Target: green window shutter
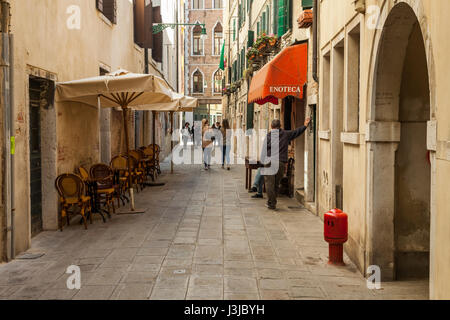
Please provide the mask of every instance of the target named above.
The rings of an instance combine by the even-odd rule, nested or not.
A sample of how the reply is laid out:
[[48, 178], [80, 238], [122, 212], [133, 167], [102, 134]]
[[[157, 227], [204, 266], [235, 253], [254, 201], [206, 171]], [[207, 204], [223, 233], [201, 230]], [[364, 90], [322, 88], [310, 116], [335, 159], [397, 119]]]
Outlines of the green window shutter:
[[239, 3], [238, 10], [238, 27], [241, 28], [242, 24], [242, 8], [240, 4]]
[[260, 22], [258, 22], [257, 25], [257, 36], [261, 35], [260, 34]]
[[252, 129], [253, 129], [254, 110], [254, 104], [252, 103], [247, 105], [247, 115], [246, 128], [247, 130]]
[[237, 40], [236, 39], [236, 19], [233, 19], [233, 41]]
[[277, 33], [279, 37], [283, 36], [286, 32], [287, 31], [285, 27], [286, 27], [286, 12], [285, 8], [286, 0], [278, 0], [278, 31]]
[[243, 75], [245, 68], [245, 49], [243, 48], [241, 52], [241, 77], [242, 79]]
[[248, 43], [247, 47], [249, 48], [253, 46], [254, 42], [254, 33], [255, 35], [254, 31], [250, 30], [248, 32]]
[[237, 73], [236, 80], [239, 80], [240, 79], [241, 69], [241, 58], [240, 53], [238, 53], [237, 58]]
[[286, 18], [287, 16], [286, 32], [288, 29], [292, 29], [293, 25], [292, 20], [293, 5], [293, 1], [291, 0], [287, 0], [286, 7]]
[[266, 24], [266, 12], [263, 12], [262, 15], [262, 33], [265, 33], [263, 32], [267, 33]]
[[314, 0], [302, 0], [302, 5], [303, 9], [310, 9], [314, 6], [313, 5]]
[[273, 34], [277, 35], [278, 33], [278, 16], [279, 12], [278, 7], [278, 0], [273, 0]]

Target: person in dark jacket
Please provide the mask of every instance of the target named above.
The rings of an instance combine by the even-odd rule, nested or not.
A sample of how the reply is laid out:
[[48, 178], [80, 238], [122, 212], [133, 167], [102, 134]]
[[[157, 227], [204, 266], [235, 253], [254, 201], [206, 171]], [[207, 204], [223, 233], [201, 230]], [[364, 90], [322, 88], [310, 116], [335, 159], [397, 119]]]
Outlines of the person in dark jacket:
[[[272, 130], [268, 133], [263, 146], [261, 157], [261, 162], [266, 165], [261, 171], [261, 173], [264, 177], [268, 198], [267, 207], [272, 210], [276, 210], [278, 188], [287, 166], [288, 158], [288, 147], [290, 142], [303, 134], [306, 130], [310, 123], [311, 119], [307, 118], [303, 124], [305, 125], [294, 130], [285, 130], [281, 129], [281, 124], [280, 120], [273, 120], [271, 127]], [[272, 150], [272, 145], [274, 146], [274, 150]]]

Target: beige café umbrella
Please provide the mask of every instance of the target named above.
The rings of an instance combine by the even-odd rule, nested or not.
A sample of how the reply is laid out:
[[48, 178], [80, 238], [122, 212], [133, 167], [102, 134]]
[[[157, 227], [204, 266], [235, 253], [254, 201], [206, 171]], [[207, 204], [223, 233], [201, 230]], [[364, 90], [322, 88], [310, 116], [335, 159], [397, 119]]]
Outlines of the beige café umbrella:
[[[172, 94], [173, 100], [172, 102], [163, 103], [159, 103], [148, 105], [137, 106], [133, 107], [134, 110], [145, 111], [152, 111], [153, 113], [152, 121], [153, 153], [155, 154], [156, 150], [155, 133], [155, 112], [170, 112], [171, 117], [170, 122], [171, 120], [172, 135], [173, 133], [173, 112], [192, 112], [198, 105], [198, 99], [189, 96], [185, 96], [181, 94], [173, 92]], [[173, 151], [173, 139], [171, 139], [171, 154]], [[171, 162], [171, 173], [173, 173], [173, 162]]]
[[61, 102], [80, 102], [95, 107], [109, 108], [112, 107], [121, 107], [123, 112], [124, 126], [128, 163], [128, 176], [130, 189], [131, 211], [135, 213], [133, 190], [131, 180], [131, 162], [129, 154], [129, 138], [127, 118], [128, 110], [134, 106], [148, 106], [152, 104], [162, 104], [174, 102], [173, 93], [165, 80], [154, 74], [135, 74], [122, 69], [106, 75], [56, 84], [56, 101]]

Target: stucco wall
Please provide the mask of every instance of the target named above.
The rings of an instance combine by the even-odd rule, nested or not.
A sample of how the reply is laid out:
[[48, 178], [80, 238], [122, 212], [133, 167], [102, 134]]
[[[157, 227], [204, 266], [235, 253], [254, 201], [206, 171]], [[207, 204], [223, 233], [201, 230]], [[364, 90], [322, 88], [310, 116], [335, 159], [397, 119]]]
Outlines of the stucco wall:
[[[16, 159], [15, 168], [17, 173], [16, 186], [16, 249], [20, 253], [30, 246], [30, 228], [29, 173], [28, 86], [28, 70], [30, 66], [42, 71], [40, 76], [54, 75], [57, 81], [66, 81], [98, 75], [100, 64], [108, 66], [113, 70], [120, 67], [135, 72], [143, 72], [143, 50], [134, 45], [132, 3], [128, 1], [118, 1], [118, 25], [111, 25], [95, 7], [95, 1], [77, 1], [81, 20], [80, 29], [68, 29], [67, 20], [72, 15], [66, 12], [74, 2], [67, 0], [34, 0], [24, 1], [12, 0], [12, 32], [15, 36], [15, 68], [16, 134]], [[52, 142], [57, 145], [57, 172], [72, 172], [78, 164], [91, 164], [98, 161], [98, 120], [97, 110], [83, 105], [65, 103], [56, 105], [57, 123], [56, 139]], [[122, 129], [112, 121], [113, 131]], [[56, 229], [57, 224], [47, 225], [47, 229]]]
[[[355, 19], [362, 19], [361, 37], [360, 112], [360, 126], [359, 135], [351, 135], [351, 145], [344, 147], [344, 211], [349, 214], [349, 223], [350, 239], [345, 250], [359, 266], [362, 272], [365, 272], [363, 251], [367, 250], [366, 257], [370, 257], [372, 241], [367, 232], [375, 227], [367, 215], [371, 212], [373, 204], [370, 200], [373, 195], [372, 183], [386, 183], [374, 177], [370, 178], [369, 172], [374, 169], [370, 165], [379, 154], [395, 153], [391, 149], [367, 144], [365, 140], [373, 138], [367, 136], [368, 121], [376, 119], [373, 107], [373, 91], [379, 41], [384, 23], [394, 5], [404, 2], [411, 7], [418, 19], [424, 40], [430, 86], [430, 118], [437, 127], [431, 126], [427, 133], [428, 145], [432, 165], [431, 172], [431, 219], [430, 234], [431, 240], [430, 269], [430, 298], [450, 298], [450, 256], [448, 248], [450, 225], [450, 209], [448, 209], [448, 182], [450, 178], [450, 110], [447, 106], [450, 98], [448, 73], [450, 63], [446, 57], [450, 49], [447, 32], [450, 22], [444, 17], [450, 8], [450, 2], [443, 0], [430, 1], [414, 0], [397, 1], [385, 0], [366, 0], [366, 8], [376, 4], [381, 10], [381, 23], [379, 29], [367, 27], [373, 20], [373, 14], [359, 15], [354, 11], [353, 0], [321, 0], [320, 47], [323, 51], [334, 41], [338, 41]], [[321, 141], [319, 148], [319, 178], [329, 166], [327, 141]], [[328, 199], [326, 194], [331, 192], [320, 177], [318, 208], [324, 208]], [[376, 120], [387, 121], [379, 112]], [[387, 194], [391, 188], [386, 186], [383, 193]], [[382, 161], [392, 161], [387, 156]]]

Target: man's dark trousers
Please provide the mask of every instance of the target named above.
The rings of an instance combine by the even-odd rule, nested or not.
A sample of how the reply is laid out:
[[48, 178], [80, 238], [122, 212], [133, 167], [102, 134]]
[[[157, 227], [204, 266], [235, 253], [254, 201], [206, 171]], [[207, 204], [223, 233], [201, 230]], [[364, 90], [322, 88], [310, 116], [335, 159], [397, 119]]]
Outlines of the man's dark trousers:
[[268, 206], [271, 208], [275, 208], [277, 204], [277, 198], [279, 187], [279, 186], [284, 175], [286, 169], [287, 163], [283, 162], [281, 162], [280, 161], [278, 170], [276, 174], [274, 175], [268, 175], [264, 176], [264, 180], [266, 185], [266, 189], [268, 197]]

